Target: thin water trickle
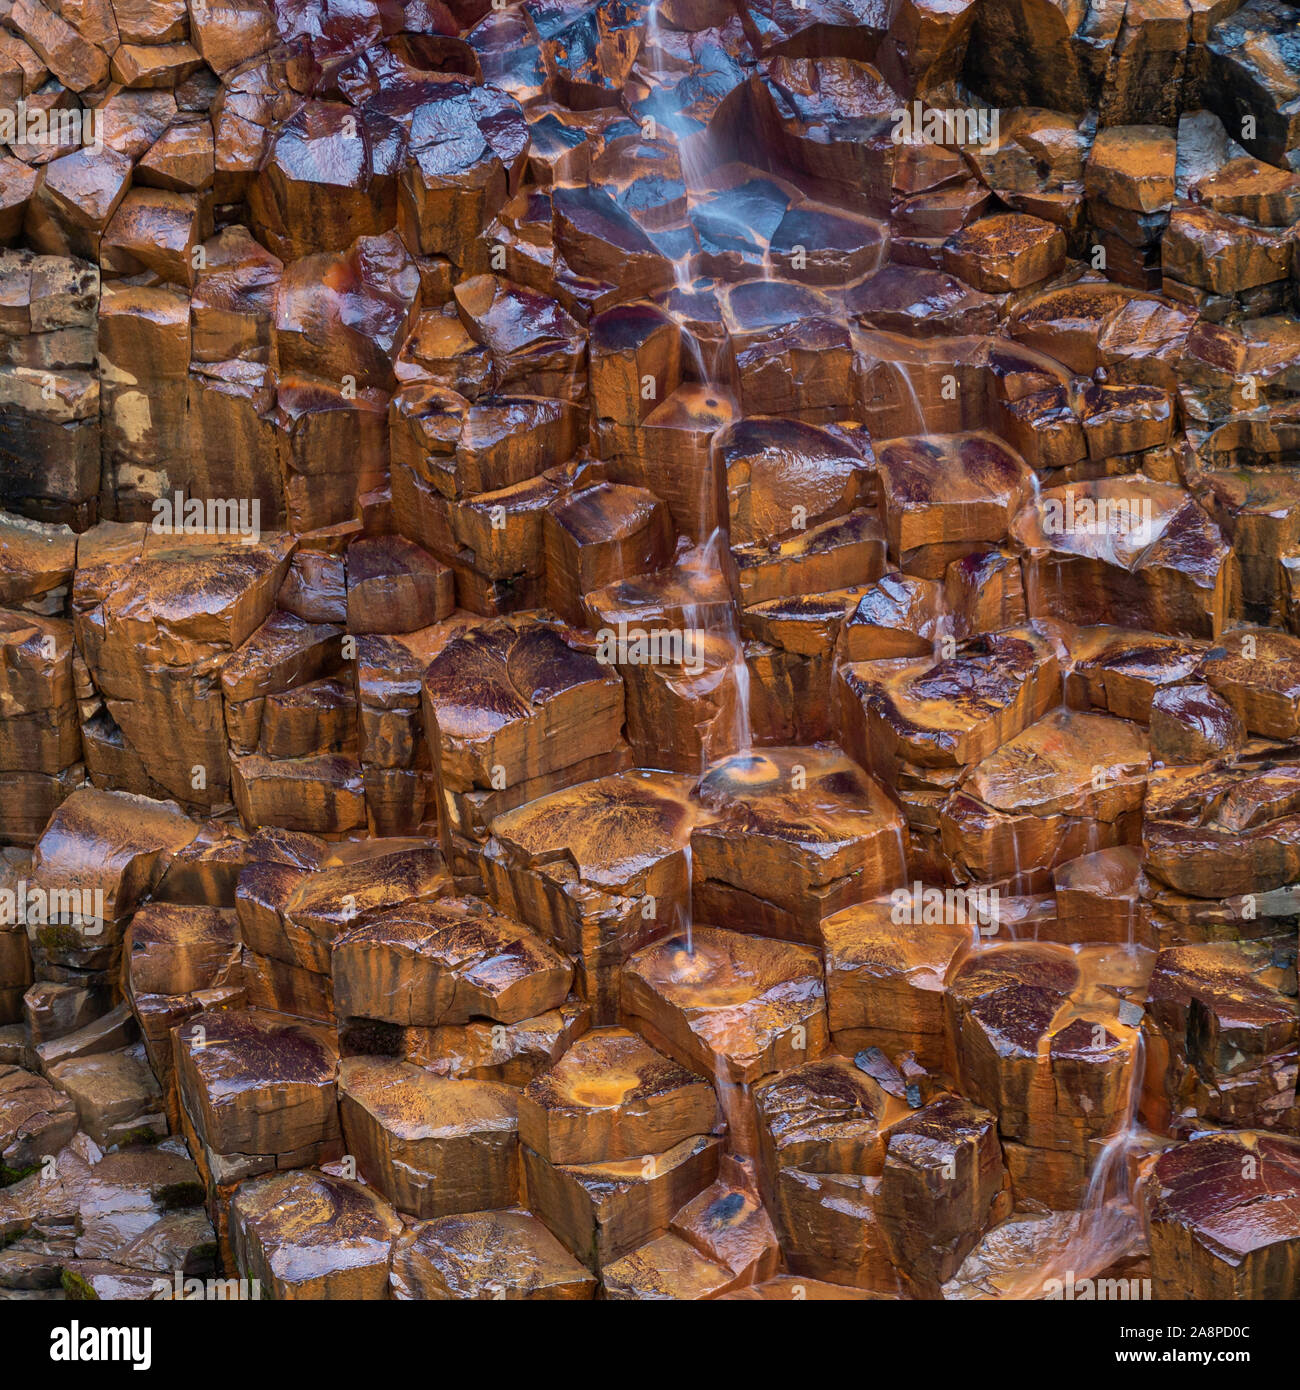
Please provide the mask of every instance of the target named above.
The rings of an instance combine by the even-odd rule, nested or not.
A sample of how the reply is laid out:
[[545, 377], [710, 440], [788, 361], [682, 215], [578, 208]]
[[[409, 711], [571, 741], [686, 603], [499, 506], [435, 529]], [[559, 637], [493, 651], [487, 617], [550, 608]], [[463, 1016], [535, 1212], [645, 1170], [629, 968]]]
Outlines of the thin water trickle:
[[1089, 1186], [1083, 1209], [1085, 1215], [1104, 1210], [1110, 1198], [1111, 1187], [1118, 1185], [1120, 1193], [1126, 1193], [1127, 1184], [1117, 1184], [1114, 1180], [1122, 1177], [1128, 1154], [1137, 1143], [1140, 1131], [1138, 1124], [1138, 1107], [1145, 1070], [1145, 1046], [1141, 1031], [1135, 1033], [1134, 1053], [1123, 1125], [1107, 1142], [1098, 1158], [1090, 1178]]
[[[719, 681], [698, 687], [700, 701], [715, 699], [720, 712], [702, 746], [702, 773], [722, 760], [751, 750], [754, 741], [748, 668], [731, 556], [727, 506], [718, 507], [720, 459], [715, 435], [701, 487], [698, 514], [714, 527], [676, 558], [682, 570], [699, 578], [682, 609], [685, 624], [718, 640], [719, 651], [727, 654]], [[1042, 1297], [1043, 1282], [1054, 1274], [1095, 1275], [1134, 1250], [1140, 1235], [1128, 1178], [1133, 1155], [1145, 1142], [1138, 1115], [1145, 1070], [1145, 1050], [1140, 1030], [1134, 1030], [1122, 1124], [1101, 1146], [1082, 1204], [1068, 1223], [1064, 1240], [1040, 1268], [1024, 1270], [1017, 1297]], [[696, 279], [696, 257], [673, 257], [674, 290], [668, 307], [681, 332], [688, 377], [721, 397], [727, 394], [727, 374], [707, 335], [698, 332], [694, 310], [711, 291], [711, 281]], [[696, 947], [692, 851], [689, 841], [683, 851], [688, 888], [667, 965], [673, 982], [705, 997], [715, 966], [709, 949]], [[698, 228], [718, 211], [713, 154], [704, 135], [675, 141], [688, 221]], [[716, 1058], [714, 1084], [734, 1155], [759, 1163], [750, 1088], [733, 1080], [721, 1053]], [[898, 383], [894, 399], [895, 433], [927, 434], [927, 415], [912, 372], [922, 365], [894, 359], [889, 366]], [[657, 0], [647, 10], [645, 76], [654, 88], [670, 90], [676, 76], [663, 60], [665, 31]], [[1059, 565], [1044, 584], [1040, 561], [1049, 552], [1035, 547], [1026, 568], [1026, 597], [1031, 615], [1042, 612], [1044, 598], [1058, 612], [1062, 606], [1045, 591], [1054, 582], [1059, 595], [1062, 579]], [[934, 661], [951, 660], [957, 646], [958, 622], [941, 585], [933, 633]], [[1015, 865], [1008, 888], [1014, 896], [1029, 891], [1032, 865], [1021, 861], [1025, 848], [1013, 826], [1009, 848]], [[1042, 485], [1031, 469], [1024, 501], [1042, 522]], [[908, 873], [908, 841], [904, 825], [896, 829], [900, 884]], [[980, 952], [996, 944], [982, 934], [978, 917], [973, 921], [971, 951]], [[762, 256], [758, 277], [769, 282], [776, 277], [770, 245]], [[1016, 939], [1014, 914], [995, 929]], [[1098, 847], [1097, 825], [1088, 826], [1088, 852]], [[730, 602], [716, 601], [723, 580]], [[833, 686], [838, 677], [840, 652], [834, 654]], [[1130, 922], [1128, 937], [1131, 950], [1135, 926]]]
[[951, 658], [955, 654], [956, 642], [956, 628], [955, 617], [948, 609], [945, 593], [941, 586], [937, 597], [938, 607], [933, 630], [933, 656], [937, 663]]
[[899, 878], [900, 884], [906, 880], [908, 869], [907, 839], [904, 822], [900, 822], [895, 825], [894, 830], [899, 856]]
[[1073, 1282], [1098, 1276], [1122, 1260], [1140, 1253], [1144, 1245], [1137, 1183], [1132, 1172], [1134, 1155], [1157, 1145], [1157, 1137], [1143, 1127], [1138, 1116], [1146, 1069], [1146, 1048], [1140, 1027], [1133, 1031], [1133, 1051], [1122, 1123], [1104, 1144], [1095, 1161], [1082, 1204], [1065, 1225], [1061, 1239], [1040, 1266], [1026, 1269], [1013, 1287], [1003, 1290], [1003, 1296], [1014, 1299], [1041, 1299], [1051, 1281]]
[[[753, 746], [750, 713], [750, 674], [745, 660], [743, 636], [740, 630], [738, 606], [733, 596], [721, 620], [709, 620], [716, 611], [716, 604], [706, 608], [694, 602], [684, 605], [683, 612], [687, 624], [720, 638], [729, 652], [729, 673], [734, 713], [730, 730], [724, 735], [722, 747], [711, 747], [706, 750], [706, 764], [730, 755], [747, 751]], [[727, 544], [727, 534], [720, 526], [700, 545], [687, 552], [680, 562], [683, 568], [707, 576], [725, 575], [723, 555]]]
[[910, 373], [901, 361], [895, 361], [889, 364], [901, 380], [911, 404], [915, 422], [910, 432], [916, 434], [923, 434], [927, 432], [925, 422], [925, 414]]
[[[685, 194], [687, 222], [691, 222], [696, 203], [707, 193], [711, 161], [708, 156], [708, 135], [706, 130], [692, 139], [674, 141]], [[658, 60], [662, 30], [657, 0], [652, 0], [646, 15], [646, 46], [653, 56], [647, 74], [660, 88], [668, 86]], [[697, 380], [706, 385], [715, 381], [717, 374], [706, 361], [703, 346], [695, 333], [688, 331], [681, 312], [672, 315], [678, 324], [683, 344], [692, 360]], [[690, 257], [674, 256], [671, 260], [675, 286], [679, 294], [689, 298], [698, 291]]]
[[1065, 1252], [1057, 1259], [1064, 1270], [1073, 1270], [1076, 1277], [1098, 1273], [1135, 1251], [1141, 1235], [1135, 1192], [1128, 1176], [1131, 1157], [1143, 1144], [1144, 1133], [1137, 1114], [1145, 1075], [1146, 1048], [1140, 1029], [1136, 1031], [1123, 1124], [1104, 1146], [1095, 1163], [1084, 1200]]
[[687, 955], [694, 956], [693, 863], [693, 847], [688, 836], [683, 852], [686, 874], [686, 889], [683, 901], [684, 905], [684, 931]]
[[750, 1085], [734, 1081], [728, 1073], [726, 1059], [720, 1055], [716, 1060], [714, 1071], [714, 1086], [728, 1131], [730, 1151], [737, 1157], [757, 1162], [759, 1153], [755, 1128], [754, 1110]]
[[[684, 620], [689, 626], [721, 637], [731, 653], [730, 676], [734, 714], [731, 729], [723, 736], [727, 746], [707, 749], [706, 764], [733, 753], [746, 751], [753, 745], [750, 712], [750, 680], [740, 627], [738, 605], [734, 596], [721, 625], [710, 621], [701, 604], [689, 603], [684, 606]], [[708, 185], [712, 171], [706, 133], [692, 139], [676, 142], [678, 161], [686, 196], [688, 221], [699, 203], [714, 191]], [[682, 568], [709, 577], [726, 576], [725, 559], [729, 549], [729, 534], [724, 517], [711, 533], [678, 560]], [[716, 363], [709, 364], [697, 335], [687, 329], [681, 313], [676, 314], [682, 340], [691, 358], [698, 382], [723, 392]], [[657, 0], [651, 0], [646, 19], [647, 47], [652, 56], [647, 76], [658, 85], [667, 86], [658, 58], [663, 30]], [[689, 257], [675, 257], [672, 262], [675, 285], [679, 295], [689, 297], [698, 292]], [[700, 516], [710, 516], [710, 497], [717, 461], [711, 448], [709, 465], [701, 482]]]

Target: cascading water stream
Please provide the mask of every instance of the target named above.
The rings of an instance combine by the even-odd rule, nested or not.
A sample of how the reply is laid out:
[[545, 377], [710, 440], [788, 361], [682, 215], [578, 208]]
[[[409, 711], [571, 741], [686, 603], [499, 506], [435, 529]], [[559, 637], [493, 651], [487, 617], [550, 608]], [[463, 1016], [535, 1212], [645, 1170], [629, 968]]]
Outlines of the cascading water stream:
[[[729, 516], [718, 516], [715, 490], [720, 464], [715, 437], [702, 486], [699, 516], [717, 518], [712, 530], [679, 553], [677, 564], [689, 576], [698, 577], [681, 609], [684, 624], [706, 634], [730, 655], [718, 681], [696, 685], [696, 699], [730, 703], [732, 714], [725, 726], [715, 717], [712, 740], [704, 745], [702, 770], [752, 747], [750, 681], [730, 554]], [[1063, 1226], [1063, 1238], [1034, 1269], [1025, 1269], [1014, 1297], [1041, 1298], [1044, 1281], [1056, 1275], [1095, 1276], [1133, 1251], [1140, 1236], [1129, 1183], [1130, 1159], [1145, 1143], [1138, 1115], [1145, 1070], [1145, 1049], [1140, 1030], [1134, 1030], [1123, 1122], [1101, 1145], [1082, 1204]], [[711, 291], [708, 282], [697, 282], [691, 257], [675, 257], [671, 314], [678, 323], [690, 373], [701, 386], [722, 396], [730, 394], [724, 362], [726, 337], [715, 353], [688, 320], [689, 306]], [[688, 219], [699, 231], [701, 210], [707, 207], [710, 226], [726, 219], [710, 183], [716, 169], [705, 133], [676, 141]], [[721, 1052], [717, 1054], [714, 1085], [730, 1135], [733, 1152], [752, 1165], [761, 1186], [750, 1088], [735, 1081]], [[687, 890], [681, 933], [682, 949], [675, 950], [669, 968], [675, 982], [706, 992], [714, 965], [707, 950], [697, 951], [692, 894]], [[906, 433], [929, 434], [927, 413], [908, 361], [895, 360], [889, 364], [898, 381], [898, 433]], [[670, 87], [662, 57], [664, 31], [657, 0], [646, 11], [647, 79], [661, 89]], [[935, 662], [952, 659], [961, 634], [942, 585], [932, 637]], [[1012, 893], [1026, 892], [1027, 871], [1021, 864], [1021, 839], [1013, 834], [1011, 848], [1015, 861]], [[1040, 569], [1032, 561], [1027, 567], [1026, 584], [1031, 611], [1039, 611]], [[755, 268], [758, 279], [775, 279], [770, 245]], [[1035, 472], [1027, 498], [1042, 522], [1041, 485]], [[992, 945], [975, 922], [970, 950], [977, 953]], [[693, 881], [694, 858], [689, 840], [684, 850], [688, 886]], [[1014, 920], [998, 927], [998, 936], [1017, 937]], [[715, 600], [721, 580], [731, 597], [725, 608]], [[899, 831], [899, 853], [905, 876], [908, 844]], [[835, 651], [831, 685], [837, 685], [841, 655]]]
[[[701, 155], [692, 141], [677, 141], [676, 146], [679, 167], [685, 192], [688, 222], [699, 193], [705, 190], [704, 181], [708, 174], [707, 161]], [[704, 349], [696, 334], [687, 330], [680, 314], [674, 315], [678, 320], [682, 341], [692, 361], [698, 381], [705, 385], [711, 384], [716, 374], [706, 361]], [[658, 82], [663, 75], [657, 61], [661, 46], [661, 29], [658, 0], [652, 0], [646, 15], [646, 46], [655, 56], [648, 74]], [[695, 280], [691, 271], [691, 258], [670, 257], [676, 288], [679, 294], [688, 299], [696, 293]], [[707, 148], [707, 136], [698, 137], [701, 148]]]
[[1041, 1286], [1052, 1278], [1068, 1281], [1095, 1277], [1122, 1259], [1136, 1253], [1142, 1241], [1136, 1189], [1130, 1173], [1132, 1156], [1144, 1147], [1144, 1133], [1137, 1114], [1145, 1075], [1146, 1050], [1140, 1029], [1135, 1034], [1134, 1053], [1123, 1125], [1108, 1139], [1094, 1163], [1083, 1204], [1072, 1219], [1066, 1240], [1038, 1276], [1040, 1288], [1026, 1296], [1041, 1296]]
[[[745, 661], [738, 605], [734, 592], [721, 621], [717, 616], [717, 604], [691, 598], [681, 606], [685, 627], [712, 637], [730, 653], [726, 671], [710, 688], [701, 687], [696, 697], [702, 701], [716, 690], [716, 699], [731, 706], [731, 723], [705, 751], [705, 765], [732, 754], [747, 751], [752, 745], [749, 671]], [[724, 516], [708, 535], [678, 557], [679, 568], [701, 579], [700, 590], [712, 593], [718, 578], [729, 582], [726, 561], [730, 536]], [[706, 182], [710, 173], [706, 136], [677, 142], [678, 161], [685, 190], [688, 218], [710, 191]], [[697, 381], [706, 388], [722, 389], [717, 362], [710, 363], [698, 335], [690, 330], [680, 310], [674, 314]], [[651, 57], [648, 76], [659, 84], [663, 74], [659, 60], [663, 34], [657, 1], [647, 8], [646, 41]], [[687, 958], [694, 958], [694, 915], [691, 898], [693, 858], [689, 840], [684, 850], [688, 883], [683, 934]], [[675, 257], [672, 262], [677, 295], [687, 302], [698, 293], [689, 258]], [[709, 467], [705, 472], [700, 516], [710, 516], [709, 498], [717, 459], [711, 448]]]
[[[1033, 1300], [1043, 1298], [1054, 1281], [1061, 1286], [1077, 1286], [1081, 1281], [1093, 1279], [1127, 1258], [1142, 1253], [1143, 1243], [1136, 1157], [1160, 1146], [1160, 1138], [1142, 1126], [1140, 1111], [1146, 1078], [1147, 1050], [1139, 1018], [1134, 1024], [1118, 1024], [1131, 1032], [1131, 1059], [1128, 1063], [1124, 1104], [1119, 1124], [1105, 1140], [1093, 1160], [1087, 1186], [1079, 1206], [1054, 1227], [1054, 1239], [1023, 1266], [999, 1292], [1002, 1298]], [[1140, 947], [1122, 946], [1117, 950], [1136, 975], [1141, 973]]]

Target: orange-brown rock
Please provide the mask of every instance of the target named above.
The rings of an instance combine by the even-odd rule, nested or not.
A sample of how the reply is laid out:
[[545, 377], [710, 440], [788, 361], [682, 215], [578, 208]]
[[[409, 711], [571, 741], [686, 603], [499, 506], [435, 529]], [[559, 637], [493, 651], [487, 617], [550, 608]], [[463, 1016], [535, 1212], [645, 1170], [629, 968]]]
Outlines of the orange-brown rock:
[[943, 268], [985, 294], [1019, 289], [1041, 282], [1062, 267], [1066, 249], [1065, 237], [1059, 228], [1039, 218], [1019, 213], [1003, 213], [976, 221], [953, 236], [943, 246]]
[[1122, 845], [1087, 854], [1058, 866], [1052, 873], [1056, 916], [1049, 934], [1040, 933], [1040, 939], [1060, 940], [1067, 943], [1132, 943], [1139, 938], [1139, 903], [1142, 858], [1140, 848], [1133, 845]]
[[455, 605], [453, 574], [447, 567], [402, 537], [374, 537], [355, 540], [347, 552], [347, 627], [351, 633], [402, 633], [424, 628], [449, 616]]
[[552, 1165], [525, 1146], [522, 1150], [523, 1179], [533, 1211], [581, 1263], [598, 1274], [626, 1254], [667, 1231], [677, 1211], [710, 1186], [717, 1174], [720, 1142], [713, 1137], [699, 1136], [684, 1139], [665, 1151], [622, 1160], [573, 1165]]
[[565, 1002], [573, 972], [567, 960], [533, 933], [480, 899], [449, 897], [371, 913], [365, 923], [334, 941], [330, 962], [339, 1017], [377, 1020], [405, 1027], [434, 1028], [485, 1019], [510, 1024], [548, 1012]]
[[1295, 882], [1300, 875], [1295, 790], [1300, 770], [1285, 756], [1266, 749], [1224, 767], [1204, 766], [1173, 770], [1152, 782], [1144, 811], [1142, 834], [1145, 871], [1179, 893], [1209, 899], [1264, 893]]
[[169, 1124], [164, 1114], [161, 1090], [141, 1045], [136, 1044], [123, 1048], [89, 1052], [46, 1063], [47, 1076], [76, 1105], [79, 1128], [103, 1149], [164, 1138]]
[[1012, 536], [1025, 553], [1026, 593], [1031, 617], [1050, 617], [1077, 624], [1105, 623], [1190, 637], [1217, 637], [1223, 629], [1231, 596], [1232, 572], [1230, 552], [1218, 528], [1182, 488], [1132, 477], [1111, 478], [1046, 490], [1016, 517]]
[[272, 1014], [238, 1010], [206, 1010], [185, 1020], [173, 1033], [180, 1099], [191, 1125], [207, 1147], [219, 1153], [283, 1155], [314, 1151], [339, 1135], [336, 1089], [338, 1058], [323, 1029]]
[[1140, 1040], [1121, 997], [1144, 989], [1139, 963], [1103, 955], [1079, 957], [1063, 946], [1027, 943], [988, 947], [969, 956], [952, 976], [948, 998], [950, 1037], [962, 1039], [957, 1062], [966, 1092], [997, 1114], [999, 1133], [1008, 1144], [1007, 1161], [1017, 1193], [1062, 1210], [1079, 1205], [1091, 1163], [1097, 1156], [1096, 1141], [1110, 1136], [1127, 1121]]
[[423, 1220], [463, 1212], [514, 1206], [518, 1193], [517, 1091], [501, 1083], [440, 1077], [410, 1063], [370, 1057], [345, 1058], [339, 1065], [338, 1088], [342, 1131], [361, 1175], [398, 1210]]
[[17, 1066], [0, 1066], [0, 1189], [16, 1182], [40, 1167], [46, 1156], [55, 1154], [71, 1139], [79, 1124], [75, 1103], [46, 1080]]
[[996, 1220], [996, 1205], [1006, 1181], [994, 1113], [956, 1096], [944, 1095], [932, 1101], [889, 1128], [878, 1199], [879, 1220], [896, 1263], [917, 1289], [938, 1297], [939, 1288], [958, 1268], [988, 1226]]
[[1294, 1139], [1245, 1131], [1199, 1137], [1167, 1149], [1155, 1162], [1144, 1190], [1144, 1202], [1151, 1233], [1151, 1268], [1156, 1297], [1172, 1299], [1291, 1297], [1300, 1284], [1294, 1223], [1297, 1200], [1298, 1145]]
[[804, 946], [702, 926], [693, 933], [689, 944], [681, 935], [646, 946], [628, 960], [622, 979], [622, 1009], [650, 1040], [684, 1064], [741, 1085], [825, 1051], [827, 1042], [824, 990], [817, 956]]
[[433, 660], [424, 678], [426, 728], [435, 767], [443, 786], [464, 792], [474, 788], [502, 790], [521, 782], [553, 774], [591, 754], [615, 746], [623, 713], [622, 686], [616, 673], [593, 657], [574, 650], [552, 629], [533, 623], [506, 622], [467, 630], [452, 640]]
[[340, 1020], [340, 1041], [343, 1054], [399, 1057], [441, 1076], [502, 1082], [522, 1087], [555, 1062], [591, 1024], [591, 1009], [571, 995], [562, 1005], [543, 1014], [510, 1025], [477, 1018], [464, 1025], [443, 1025], [433, 1028], [403, 1027], [367, 1019], [352, 1018]]
[[1033, 887], [1054, 866], [1091, 849], [1136, 842], [1151, 755], [1147, 733], [1137, 725], [1105, 716], [1058, 708], [1021, 732], [969, 770], [945, 804], [939, 821], [945, 850], [973, 882], [991, 882], [1010, 878], [1017, 888]]
[[[107, 712], [152, 785], [186, 803], [213, 806], [228, 798], [229, 772], [220, 687], [215, 678], [223, 659], [250, 636], [267, 616], [288, 563], [290, 544], [280, 537], [249, 545], [221, 534], [212, 539], [154, 533], [121, 538], [117, 548], [79, 570], [73, 597], [79, 646]], [[159, 722], [179, 709], [186, 711], [174, 740], [163, 743], [155, 737]], [[163, 649], [184, 658], [165, 661]]]
[[942, 905], [929, 910], [923, 895], [905, 887], [888, 896], [850, 907], [823, 920], [821, 931], [824, 943], [828, 1020], [836, 1050], [851, 1056], [866, 1048], [877, 1047], [892, 1057], [910, 1051], [925, 1065], [941, 1066], [945, 1059], [944, 997], [948, 975], [967, 950], [975, 934], [986, 924], [976, 920], [954, 921]]
[[743, 919], [752, 931], [819, 945], [820, 922], [830, 914], [900, 884], [905, 872], [902, 816], [878, 784], [834, 748], [794, 748], [739, 754], [712, 767], [696, 786], [696, 796], [712, 815], [691, 833], [694, 912], [699, 920], [716, 925]]
[[1300, 731], [1300, 682], [1300, 640], [1286, 633], [1267, 630], [1238, 629], [1228, 633], [1203, 656], [1196, 674], [1229, 705], [1249, 733], [1282, 740], [1293, 739]]
[[81, 786], [53, 813], [33, 852], [29, 877], [45, 896], [42, 914], [29, 924], [32, 946], [46, 964], [96, 972], [103, 981], [116, 980], [124, 927], [141, 899], [159, 882], [173, 856], [193, 840], [199, 828], [172, 803]]
[[858, 662], [840, 668], [839, 734], [846, 750], [889, 785], [897, 785], [904, 768], [921, 772], [963, 767], [980, 760], [1045, 714], [1060, 699], [1060, 662], [1052, 644], [1030, 628], [1018, 628], [974, 638], [947, 655], [889, 659]]
[[686, 854], [693, 813], [686, 800], [686, 785], [679, 779], [647, 773], [627, 773], [575, 785], [498, 816], [480, 862], [486, 887], [493, 901], [575, 959], [579, 992], [592, 1005], [597, 1023], [612, 1022], [617, 1014], [620, 969], [632, 950], [685, 922], [691, 888]]
[[595, 1029], [576, 1041], [560, 1061], [528, 1083], [519, 1099], [519, 1133], [521, 1142], [552, 1164], [569, 1165], [629, 1158], [641, 1154], [664, 1151], [686, 1137], [712, 1132], [718, 1114], [711, 1083], [660, 1054], [635, 1032], [622, 1028]]
[[415, 1224], [402, 1233], [394, 1246], [391, 1277], [392, 1298], [403, 1300], [517, 1300], [576, 1301], [593, 1299], [597, 1283], [586, 1268], [577, 1262], [536, 1217], [521, 1209], [450, 1215]]
[[670, 1230], [709, 1261], [722, 1267], [730, 1276], [728, 1287], [746, 1286], [769, 1277], [775, 1270], [780, 1250], [772, 1223], [758, 1196], [746, 1182], [721, 1178], [677, 1212]]
[[379, 235], [395, 226], [397, 208], [397, 177], [402, 161], [401, 129], [388, 117], [366, 105], [357, 110], [343, 102], [306, 101], [278, 131], [248, 194], [253, 229], [269, 250], [284, 262], [320, 252], [342, 251], [359, 235]]
[[383, 911], [443, 896], [453, 888], [441, 854], [426, 841], [397, 838], [343, 846], [326, 856], [324, 844], [317, 842], [300, 855], [293, 852], [251, 864], [240, 876], [235, 905], [245, 946], [257, 954], [329, 979], [332, 946], [338, 939]]
[[583, 596], [627, 576], [651, 572], [666, 565], [671, 555], [672, 535], [668, 510], [651, 492], [618, 484], [603, 483], [569, 494], [547, 509], [543, 525], [547, 575], [547, 604], [575, 625], [583, 622]]
[[387, 1297], [390, 1266], [401, 1223], [391, 1208], [367, 1186], [307, 1168], [241, 1183], [230, 1203], [230, 1220], [235, 1261], [242, 1277], [258, 1280], [265, 1296], [285, 1300], [381, 1299]]
[[0, 1298], [151, 1299], [167, 1281], [256, 1279], [263, 1297], [626, 1301], [1039, 1298], [1052, 1293], [1274, 1299], [1295, 1292], [1296, 923], [1300, 918], [1300, 92], [1295, 0], [524, 0], [0, 0]]
[[495, 391], [524, 393], [571, 400], [582, 398], [585, 386], [585, 337], [576, 321], [553, 299], [494, 276], [484, 275], [462, 280], [454, 292], [460, 319], [470, 337], [488, 350], [492, 366], [492, 385]]
[[1073, 707], [1099, 709], [1121, 718], [1149, 723], [1154, 696], [1166, 687], [1177, 686], [1196, 674], [1200, 659], [1210, 646], [1207, 642], [1108, 626], [1099, 626], [1077, 630], [1070, 641], [1071, 666], [1066, 678], [1066, 703]]
[[1191, 1114], [1234, 1126], [1291, 1130], [1296, 1114], [1294, 1083], [1300, 1050], [1300, 1020], [1295, 999], [1284, 992], [1290, 985], [1286, 965], [1266, 942], [1241, 941], [1179, 946], [1159, 952], [1152, 972], [1149, 995], [1150, 1019], [1164, 1036], [1170, 1054], [1164, 1077], [1166, 1097], [1174, 1115]]
[[1193, 683], [1188, 685], [1166, 687], [1157, 692], [1152, 702], [1150, 723], [1152, 757], [1155, 762], [1163, 764], [1197, 764], [1232, 755], [1245, 741], [1245, 729], [1235, 709], [1208, 685]]
[[732, 1285], [731, 1272], [670, 1231], [602, 1268], [601, 1281], [606, 1299], [648, 1301], [697, 1301], [715, 1298]]
[[179, 1115], [171, 1030], [191, 1016], [220, 1003], [237, 1005], [244, 1001], [238, 926], [233, 912], [220, 908], [149, 902], [135, 913], [126, 931], [123, 949], [124, 989], [138, 1022], [152, 1068], [158, 1077], [172, 1126], [177, 1127]]
[[1032, 475], [1020, 457], [989, 435], [951, 435], [891, 440], [877, 446], [876, 472], [879, 479], [891, 558], [909, 573], [931, 579], [940, 579], [950, 561], [1005, 540], [1014, 517], [1028, 498]]

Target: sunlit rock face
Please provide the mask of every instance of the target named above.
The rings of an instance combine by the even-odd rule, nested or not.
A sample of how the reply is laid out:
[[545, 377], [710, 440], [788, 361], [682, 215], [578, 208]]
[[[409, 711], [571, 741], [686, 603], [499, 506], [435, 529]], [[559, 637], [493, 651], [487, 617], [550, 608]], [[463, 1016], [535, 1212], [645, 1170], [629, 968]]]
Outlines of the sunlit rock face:
[[226, 1278], [248, 1298], [429, 1300], [1300, 1298], [1300, 1012], [1300, 13], [1292, 0], [1091, 6], [1047, 0], [237, 0], [14, 1], [0, 12], [0, 1299], [189, 1297]]

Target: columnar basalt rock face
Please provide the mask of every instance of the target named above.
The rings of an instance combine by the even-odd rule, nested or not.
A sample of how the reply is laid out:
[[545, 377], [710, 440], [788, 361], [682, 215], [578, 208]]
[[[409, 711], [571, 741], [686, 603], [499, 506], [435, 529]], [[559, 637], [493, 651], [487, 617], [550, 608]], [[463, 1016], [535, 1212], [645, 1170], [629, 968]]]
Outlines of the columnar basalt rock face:
[[401, 5], [317, 0], [0, 2], [0, 1298], [152, 1299], [213, 1276], [295, 1300], [1044, 1299], [1076, 1280], [1147, 1280], [1155, 1298], [1300, 1298], [1300, 1012], [1300, 11], [1293, 0], [1086, 5], [1047, 0], [459, 0]]

